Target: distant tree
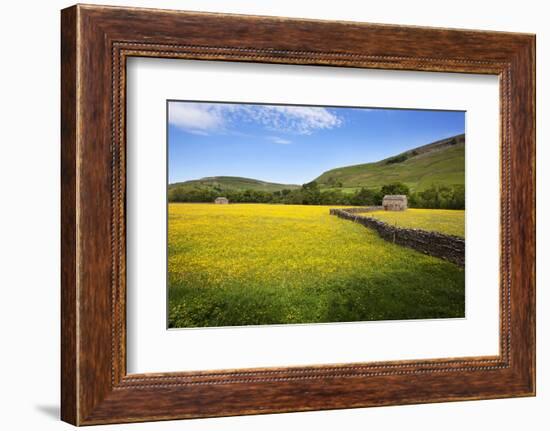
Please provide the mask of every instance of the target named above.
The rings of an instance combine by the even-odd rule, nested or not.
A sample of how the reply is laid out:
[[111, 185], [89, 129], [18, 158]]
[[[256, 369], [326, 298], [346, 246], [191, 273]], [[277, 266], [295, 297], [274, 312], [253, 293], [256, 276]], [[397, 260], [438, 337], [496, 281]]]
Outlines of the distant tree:
[[340, 190], [329, 190], [321, 192], [320, 197], [320, 205], [351, 205], [349, 194], [344, 193]]
[[291, 190], [289, 189], [283, 189], [281, 192], [283, 196], [287, 196], [290, 192], [291, 194]]
[[407, 197], [410, 193], [410, 190], [408, 186], [404, 184], [399, 182], [395, 182], [395, 183], [388, 184], [381, 187], [380, 192], [381, 196], [388, 195], [407, 195]]
[[420, 207], [419, 202], [418, 192], [411, 192], [408, 197], [408, 206], [412, 208], [418, 208]]
[[409, 157], [405, 154], [402, 154], [391, 158], [386, 161], [386, 164], [394, 164], [404, 162]]
[[433, 185], [432, 186], [418, 193], [419, 197], [419, 203], [421, 207], [426, 208], [433, 208], [435, 209], [440, 208], [440, 201], [439, 186]]
[[183, 187], [176, 187], [169, 190], [168, 194], [168, 198], [169, 202], [210, 202], [214, 200], [218, 195], [217, 193], [206, 188], [186, 189]]
[[374, 191], [366, 188], [362, 188], [355, 192], [351, 198], [350, 201], [352, 205], [364, 206], [369, 205], [377, 205], [377, 193]]
[[249, 189], [245, 190], [224, 190], [220, 188], [177, 186], [171, 186], [168, 191], [168, 202], [205, 202], [210, 203], [214, 201], [216, 197], [223, 196], [227, 197], [230, 202], [257, 203], [295, 204], [312, 205], [356, 205], [360, 206], [375, 205], [381, 205], [383, 196], [389, 194], [406, 194], [408, 198], [410, 207], [427, 208], [465, 209], [465, 190], [464, 185], [455, 185], [451, 186], [435, 184], [420, 192], [411, 192], [407, 186], [401, 183], [395, 183], [384, 185], [378, 190], [369, 189], [364, 187], [352, 193], [347, 193], [340, 189], [332, 188], [322, 191], [318, 183], [314, 181], [305, 184], [299, 189], [285, 189], [273, 192], [261, 191]]
[[321, 198], [321, 194], [319, 186], [315, 180], [309, 183], [303, 184], [302, 189], [303, 198], [302, 203], [308, 205], [316, 205], [320, 204]]
[[453, 194], [450, 208], [455, 209], [465, 209], [465, 186], [463, 185], [454, 185], [453, 188]]
[[289, 204], [303, 204], [304, 202], [304, 198], [303, 194], [302, 189], [296, 189], [298, 190], [294, 190], [285, 197], [284, 203]]
[[415, 193], [410, 201], [411, 206], [424, 208], [441, 209], [465, 209], [465, 190], [464, 185], [454, 185], [452, 186], [435, 184], [420, 192]]
[[311, 182], [303, 184], [302, 187], [305, 190], [318, 190], [319, 188], [319, 186], [317, 182], [315, 181], [311, 181]]

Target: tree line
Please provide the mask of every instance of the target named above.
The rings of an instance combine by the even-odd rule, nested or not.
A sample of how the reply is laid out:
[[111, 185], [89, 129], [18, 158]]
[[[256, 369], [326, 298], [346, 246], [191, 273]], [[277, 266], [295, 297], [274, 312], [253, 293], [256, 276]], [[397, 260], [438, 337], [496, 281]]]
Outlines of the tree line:
[[465, 209], [465, 185], [455, 185], [451, 186], [435, 184], [421, 192], [412, 192], [407, 185], [397, 182], [385, 185], [378, 189], [361, 188], [352, 193], [347, 193], [337, 188], [333, 189], [322, 190], [317, 182], [313, 181], [293, 190], [287, 189], [272, 192], [253, 190], [223, 190], [218, 188], [210, 189], [188, 189], [177, 187], [168, 190], [168, 202], [213, 202], [218, 196], [225, 196], [231, 203], [263, 203], [313, 205], [347, 205], [364, 206], [381, 205], [384, 195], [401, 194], [408, 197], [409, 207], [437, 209]]

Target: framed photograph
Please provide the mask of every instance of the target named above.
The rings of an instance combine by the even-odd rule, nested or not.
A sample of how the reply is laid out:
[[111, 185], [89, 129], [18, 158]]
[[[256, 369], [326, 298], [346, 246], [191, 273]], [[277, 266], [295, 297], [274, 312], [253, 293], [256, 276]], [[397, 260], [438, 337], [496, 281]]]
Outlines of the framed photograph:
[[83, 425], [529, 396], [535, 393], [535, 35], [81, 5], [62, 10], [62, 154], [62, 387], [61, 413], [63, 421]]

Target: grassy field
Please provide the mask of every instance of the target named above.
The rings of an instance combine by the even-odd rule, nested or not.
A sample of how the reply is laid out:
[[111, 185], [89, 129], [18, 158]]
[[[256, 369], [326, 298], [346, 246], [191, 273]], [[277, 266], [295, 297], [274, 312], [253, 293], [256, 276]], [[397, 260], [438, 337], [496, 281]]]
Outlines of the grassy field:
[[378, 211], [367, 213], [367, 216], [379, 219], [389, 224], [401, 227], [420, 229], [431, 231], [435, 231], [451, 235], [455, 235], [463, 238], [465, 229], [465, 210], [459, 210], [418, 209], [408, 209], [405, 211]]
[[169, 190], [179, 188], [186, 190], [201, 189], [214, 190], [212, 189], [220, 190], [243, 191], [248, 190], [272, 192], [287, 189], [291, 190], [299, 188], [299, 185], [291, 184], [285, 184], [273, 183], [249, 178], [225, 176], [220, 176], [216, 177], [209, 177], [195, 180], [191, 180], [184, 182], [169, 184]]
[[328, 207], [254, 204], [215, 205], [210, 204], [170, 204], [168, 238], [169, 327], [195, 327], [403, 319], [464, 317], [464, 271], [450, 263], [384, 241], [373, 232], [357, 224], [329, 215]]
[[353, 190], [362, 187], [375, 189], [389, 183], [400, 182], [406, 184], [412, 191], [422, 191], [435, 184], [451, 186], [464, 184], [465, 156], [465, 147], [463, 143], [414, 156], [400, 163], [388, 164], [386, 160], [376, 162], [338, 168], [325, 172], [316, 179], [323, 189], [330, 188], [330, 182], [342, 182], [344, 189]]
[[[400, 154], [407, 156], [405, 160], [398, 163], [388, 163], [390, 159], [395, 159], [398, 155], [375, 162], [335, 168], [320, 174], [315, 180], [323, 191], [336, 190], [351, 194], [363, 187], [371, 189], [378, 189], [384, 185], [397, 182], [405, 183], [412, 191], [422, 191], [436, 184], [444, 186], [464, 185], [465, 171], [465, 146], [463, 137], [457, 144], [438, 146], [434, 143], [415, 148]], [[300, 185], [274, 183], [248, 178], [229, 176], [216, 176], [176, 183], [169, 185], [169, 190], [179, 189], [184, 191], [201, 190], [214, 190], [219, 192], [252, 190], [257, 191], [273, 192], [285, 189], [291, 190], [300, 188]]]

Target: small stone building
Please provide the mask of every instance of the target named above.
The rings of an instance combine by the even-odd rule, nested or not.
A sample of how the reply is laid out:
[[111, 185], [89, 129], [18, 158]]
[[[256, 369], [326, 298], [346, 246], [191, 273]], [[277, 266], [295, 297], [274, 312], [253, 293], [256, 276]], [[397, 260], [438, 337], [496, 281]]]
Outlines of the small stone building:
[[229, 204], [229, 200], [225, 197], [217, 197], [214, 202], [216, 204]]
[[407, 209], [408, 204], [407, 195], [385, 195], [383, 198], [382, 205], [385, 211], [403, 211]]

